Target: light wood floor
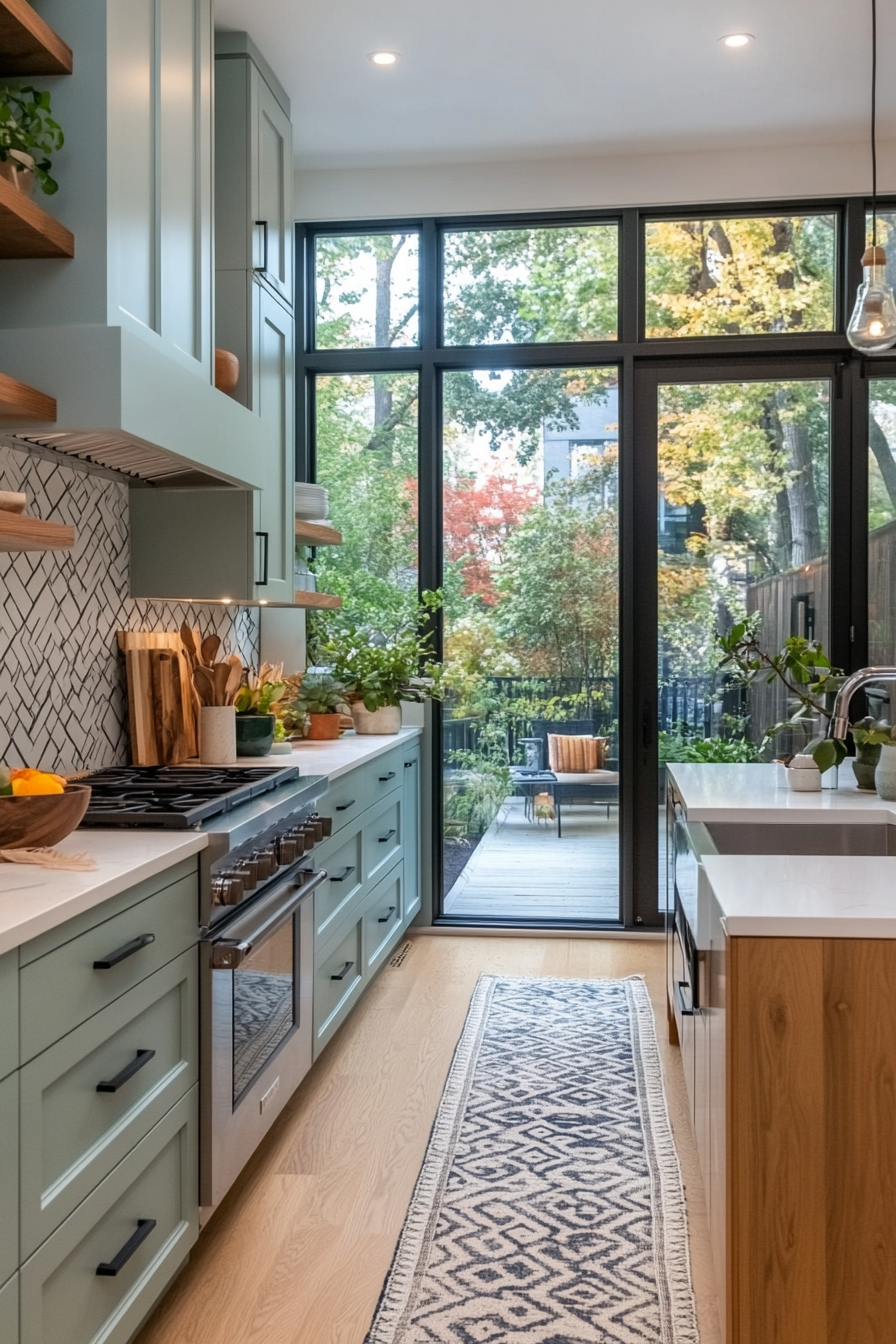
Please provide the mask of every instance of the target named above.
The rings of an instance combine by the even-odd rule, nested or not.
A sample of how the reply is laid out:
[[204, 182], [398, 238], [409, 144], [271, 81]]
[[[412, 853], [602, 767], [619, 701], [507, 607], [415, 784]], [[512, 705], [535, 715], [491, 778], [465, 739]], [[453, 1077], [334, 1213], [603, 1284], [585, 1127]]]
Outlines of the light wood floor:
[[420, 935], [400, 968], [387, 967], [302, 1085], [263, 1147], [202, 1235], [190, 1263], [139, 1336], [139, 1344], [362, 1344], [402, 1225], [455, 1046], [463, 1026], [472, 990], [480, 972], [590, 978], [645, 973], [655, 1010], [671, 1115], [678, 1141], [687, 1192], [692, 1258], [702, 1344], [720, 1344], [703, 1199], [678, 1052], [667, 1045], [663, 991], [664, 944], [608, 939]]

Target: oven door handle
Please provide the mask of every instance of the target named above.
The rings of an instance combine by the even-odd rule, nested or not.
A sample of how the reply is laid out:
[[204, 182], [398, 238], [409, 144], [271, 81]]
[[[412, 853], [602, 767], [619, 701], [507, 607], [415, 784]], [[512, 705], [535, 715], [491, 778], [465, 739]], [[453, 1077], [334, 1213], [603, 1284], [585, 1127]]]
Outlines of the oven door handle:
[[[274, 933], [291, 918], [299, 905], [319, 886], [326, 880], [328, 875], [325, 870], [319, 870], [312, 875], [308, 881], [300, 882], [292, 879], [272, 892], [252, 920], [249, 915], [239, 921], [238, 936], [229, 938], [224, 937], [210, 941], [212, 969], [232, 970], [238, 968], [257, 944]], [[287, 898], [285, 894], [291, 890], [293, 894]]]

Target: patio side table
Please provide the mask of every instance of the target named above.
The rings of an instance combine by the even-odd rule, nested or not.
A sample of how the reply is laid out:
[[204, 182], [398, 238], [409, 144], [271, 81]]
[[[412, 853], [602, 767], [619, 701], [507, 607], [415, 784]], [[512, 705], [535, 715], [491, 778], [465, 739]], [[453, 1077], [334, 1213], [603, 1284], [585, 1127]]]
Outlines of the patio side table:
[[521, 766], [511, 766], [510, 770], [512, 782], [517, 796], [522, 796], [525, 801], [525, 814], [528, 821], [534, 820], [534, 798], [538, 792], [550, 792], [553, 798], [553, 787], [557, 781], [557, 777], [552, 771], [538, 770]]

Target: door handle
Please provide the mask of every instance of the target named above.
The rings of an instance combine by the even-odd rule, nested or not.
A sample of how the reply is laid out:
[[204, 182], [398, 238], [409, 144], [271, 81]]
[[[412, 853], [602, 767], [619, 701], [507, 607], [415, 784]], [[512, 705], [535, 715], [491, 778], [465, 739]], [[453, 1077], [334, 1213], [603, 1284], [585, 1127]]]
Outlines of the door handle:
[[262, 552], [263, 556], [262, 569], [263, 577], [256, 581], [256, 586], [264, 586], [268, 585], [269, 579], [269, 533], [266, 531], [257, 531], [254, 536], [262, 538], [263, 545]]
[[331, 980], [336, 981], [342, 981], [354, 965], [354, 961], [347, 961], [344, 965], [342, 970], [339, 973], [331, 975]]
[[94, 961], [93, 968], [97, 970], [106, 970], [112, 968], [144, 948], [155, 942], [155, 934], [148, 933], [139, 936], [111, 953], [105, 958]]
[[110, 1262], [101, 1262], [96, 1269], [96, 1276], [113, 1277], [117, 1275], [155, 1228], [157, 1224], [156, 1219], [139, 1219], [136, 1231]]
[[349, 875], [355, 871], [354, 866], [348, 866], [338, 875], [332, 875], [330, 881], [342, 883]]
[[114, 1093], [126, 1082], [138, 1072], [154, 1058], [156, 1051], [152, 1049], [138, 1049], [136, 1057], [118, 1073], [112, 1079], [98, 1083], [96, 1089], [97, 1093]]
[[679, 1007], [682, 1016], [695, 1016], [695, 1011], [692, 1000], [685, 999], [684, 990], [688, 988], [686, 982], [678, 982], [676, 987]]
[[262, 252], [263, 264], [254, 266], [255, 271], [259, 273], [265, 273], [268, 268], [268, 222], [265, 220], [255, 220], [255, 228], [262, 228]]
[[391, 917], [395, 912], [397, 907], [393, 905], [389, 909], [386, 915], [378, 918], [378, 923], [383, 923], [388, 922]]
[[384, 836], [379, 838], [379, 843], [386, 843], [396, 834], [396, 830], [393, 828]]

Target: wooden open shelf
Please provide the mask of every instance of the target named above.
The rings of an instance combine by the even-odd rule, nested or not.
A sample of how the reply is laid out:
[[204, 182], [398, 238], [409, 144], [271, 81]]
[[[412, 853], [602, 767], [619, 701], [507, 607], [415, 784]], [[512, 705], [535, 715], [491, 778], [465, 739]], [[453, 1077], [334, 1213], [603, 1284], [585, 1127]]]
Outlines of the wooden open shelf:
[[24, 383], [0, 372], [0, 418], [11, 418], [55, 422], [57, 417], [57, 406], [56, 399]]
[[341, 545], [343, 538], [340, 532], [328, 524], [296, 520], [295, 525], [296, 540], [302, 544], [313, 545]]
[[343, 603], [341, 598], [335, 595], [325, 593], [296, 590], [295, 595], [295, 603], [297, 607], [321, 609], [338, 609], [342, 607]]
[[74, 237], [69, 230], [4, 178], [0, 178], [0, 259], [71, 259], [74, 255]]
[[37, 551], [71, 549], [75, 540], [74, 527], [0, 510], [0, 552]]
[[25, 0], [0, 0], [0, 76], [63, 75], [72, 73], [72, 51]]

